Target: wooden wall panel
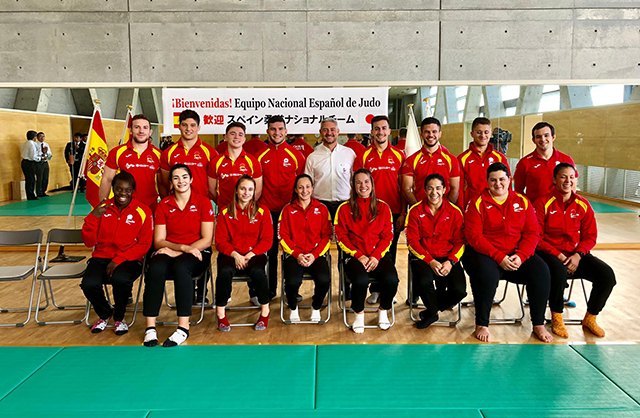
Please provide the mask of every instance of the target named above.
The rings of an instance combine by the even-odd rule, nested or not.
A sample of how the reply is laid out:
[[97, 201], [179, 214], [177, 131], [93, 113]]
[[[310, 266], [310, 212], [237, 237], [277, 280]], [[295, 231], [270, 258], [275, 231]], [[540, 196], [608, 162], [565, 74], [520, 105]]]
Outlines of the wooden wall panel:
[[635, 151], [640, 145], [640, 103], [628, 103], [624, 104], [545, 113], [541, 116], [555, 126], [557, 139], [556, 144], [557, 148], [570, 154], [578, 164], [606, 167], [613, 167], [634, 170], [640, 170], [640, 157]]
[[446, 124], [442, 126], [442, 133], [441, 142], [449, 151], [455, 155], [462, 153], [465, 148], [465, 123], [454, 123], [450, 124]]

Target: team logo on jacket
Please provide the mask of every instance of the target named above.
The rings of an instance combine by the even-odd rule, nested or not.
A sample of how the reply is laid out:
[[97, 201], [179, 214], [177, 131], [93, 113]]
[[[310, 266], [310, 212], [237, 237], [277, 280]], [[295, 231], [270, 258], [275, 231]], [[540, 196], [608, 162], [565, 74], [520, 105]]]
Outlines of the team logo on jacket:
[[195, 204], [191, 204], [189, 208], [189, 211], [192, 212], [197, 212], [197, 208]]
[[201, 157], [200, 153], [194, 153], [194, 155], [193, 156], [195, 160], [200, 160], [202, 159], [202, 155]]
[[135, 224], [135, 221], [133, 217], [133, 214], [128, 214], [126, 218], [125, 223], [129, 225]]
[[493, 157], [489, 157], [488, 159], [488, 163], [491, 164], [495, 161]]
[[284, 158], [283, 161], [283, 167], [289, 167], [291, 166], [290, 162], [288, 158]]
[[520, 212], [524, 210], [524, 208], [520, 206], [520, 204], [516, 202], [513, 205], [514, 212]]
[[149, 164], [153, 164], [154, 162], [154, 161], [151, 156], [147, 156], [147, 163]]
[[438, 159], [436, 163], [437, 163], [438, 166], [444, 166], [445, 164], [443, 160], [442, 159]]
[[574, 210], [572, 210], [570, 214], [571, 219], [574, 219], [579, 217], [581, 215]]
[[320, 209], [318, 208], [314, 208], [313, 214], [316, 215], [320, 215]]
[[244, 173], [248, 172], [248, 168], [243, 164], [240, 164], [238, 168], [240, 172]]

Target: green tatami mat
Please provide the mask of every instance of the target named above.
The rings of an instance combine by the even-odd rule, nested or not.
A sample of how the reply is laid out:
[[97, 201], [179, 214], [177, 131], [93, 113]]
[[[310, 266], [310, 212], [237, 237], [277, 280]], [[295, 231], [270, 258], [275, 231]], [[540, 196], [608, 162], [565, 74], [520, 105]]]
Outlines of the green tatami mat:
[[636, 408], [637, 404], [589, 363], [568, 346], [516, 345], [412, 345], [322, 346], [318, 347], [317, 409], [387, 408], [488, 409], [521, 408], [527, 410], [544, 405], [550, 409], [593, 408]]
[[158, 347], [149, 348], [137, 347], [67, 347], [0, 402], [0, 416], [11, 416], [12, 411], [43, 413], [51, 411], [127, 411], [182, 409], [204, 410], [250, 408], [257, 405], [267, 409], [312, 409], [314, 404], [316, 351], [315, 346], [189, 346], [169, 348]]
[[[11, 411], [9, 415], [5, 415], [6, 417], [17, 418], [32, 418], [36, 417], [43, 418], [121, 418], [144, 418], [148, 417], [149, 411], [122, 411], [118, 410], [117, 413], [112, 410], [107, 411], [103, 410], [92, 410], [76, 411], [78, 410], [54, 411], [48, 410], [44, 413], [38, 413], [43, 415], [37, 415], [33, 412], [15, 411]], [[116, 395], [104, 395], [112, 399], [112, 404], [116, 404], [118, 403]]]
[[572, 347], [625, 392], [640, 404], [640, 345], [578, 345]]
[[589, 199], [590, 204], [596, 213], [633, 213], [634, 211], [627, 208], [606, 203]]
[[[231, 410], [216, 410], [214, 415], [224, 417], [263, 418], [269, 417], [288, 418], [338, 418], [346, 416], [353, 417], [380, 418], [415, 418], [419, 417], [438, 418], [482, 418], [480, 411], [474, 410], [443, 410], [423, 409], [419, 410], [413, 409], [401, 409], [400, 407], [392, 409], [365, 409], [349, 410], [347, 414], [344, 410], [337, 409], [311, 410], [269, 410], [261, 409], [256, 405], [259, 408], [248, 410], [241, 409]], [[149, 418], [207, 417], [211, 415], [211, 411], [178, 410], [176, 411], [151, 411]]]
[[7, 395], [30, 376], [57, 353], [62, 350], [60, 348], [14, 347], [0, 347], [0, 400]]
[[[60, 192], [62, 193], [53, 194], [47, 197], [36, 200], [15, 202], [0, 206], [0, 216], [64, 216], [68, 215], [72, 197], [72, 192]], [[87, 203], [84, 193], [78, 193], [76, 197], [73, 216], [86, 216], [91, 210], [91, 206]]]
[[630, 410], [602, 409], [586, 409], [564, 410], [543, 410], [545, 409], [535, 410], [509, 409], [503, 410], [481, 410], [483, 417], [488, 418], [511, 418], [515, 417], [522, 418], [636, 418], [640, 417], [640, 406], [639, 408]]

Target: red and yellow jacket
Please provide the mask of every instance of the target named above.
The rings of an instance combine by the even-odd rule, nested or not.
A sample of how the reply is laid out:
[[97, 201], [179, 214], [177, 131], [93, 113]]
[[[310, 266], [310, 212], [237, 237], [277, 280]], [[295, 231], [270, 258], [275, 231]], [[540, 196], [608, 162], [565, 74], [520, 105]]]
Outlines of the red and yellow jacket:
[[264, 205], [271, 211], [280, 211], [291, 200], [291, 192], [294, 186], [296, 176], [304, 172], [306, 158], [301, 153], [285, 142], [277, 146], [271, 143], [266, 145], [266, 149], [261, 152], [257, 158], [262, 168], [263, 178], [263, 188], [260, 203]]
[[408, 247], [412, 254], [427, 263], [436, 258], [446, 258], [454, 263], [458, 262], [464, 251], [463, 226], [463, 215], [458, 207], [445, 200], [435, 216], [431, 213], [427, 201], [425, 200], [414, 204], [409, 211], [405, 223], [405, 229]]
[[306, 209], [302, 208], [297, 201], [287, 204], [283, 209], [280, 215], [278, 228], [280, 243], [284, 252], [297, 258], [301, 254], [306, 254], [310, 253], [316, 258], [325, 254], [329, 248], [332, 232], [330, 215], [328, 209], [316, 199], [312, 199]]
[[474, 201], [469, 203], [464, 216], [464, 232], [467, 243], [475, 250], [490, 257], [499, 264], [505, 256], [514, 254], [518, 255], [523, 262], [533, 255], [539, 240], [539, 234], [538, 225], [534, 208], [530, 203], [528, 199], [519, 193], [510, 191], [506, 200], [500, 204], [491, 195], [487, 189]]
[[242, 255], [252, 252], [257, 255], [265, 254], [271, 247], [273, 243], [273, 227], [270, 212], [260, 205], [254, 218], [250, 219], [249, 214], [247, 209], [243, 210], [236, 205], [236, 218], [232, 217], [228, 208], [224, 208], [218, 216], [215, 231], [215, 244], [218, 251], [223, 254], [230, 256], [233, 251], [236, 251]]
[[538, 250], [557, 256], [562, 252], [566, 257], [576, 253], [586, 254], [590, 252], [596, 244], [597, 236], [597, 226], [593, 209], [587, 200], [574, 192], [566, 203], [562, 201], [562, 195], [556, 191], [552, 194], [537, 200], [535, 206], [538, 221], [541, 232], [541, 239], [538, 245]]
[[358, 198], [357, 203], [360, 213], [360, 219], [355, 220], [348, 201], [339, 206], [335, 218], [335, 231], [339, 246], [349, 255], [358, 258], [362, 256], [373, 257], [379, 260], [388, 252], [393, 238], [393, 232], [392, 215], [389, 206], [381, 200], [377, 201], [378, 214], [374, 220], [371, 216], [370, 209], [371, 198]]
[[472, 142], [467, 150], [457, 157], [460, 164], [461, 171], [460, 190], [458, 202], [459, 207], [465, 208], [469, 201], [474, 200], [487, 188], [487, 169], [492, 163], [500, 162], [504, 164], [509, 168], [509, 165], [506, 156], [493, 148], [491, 144], [488, 145], [484, 153], [480, 154], [477, 149], [476, 145]]
[[91, 214], [86, 217], [82, 228], [82, 237], [86, 247], [94, 247], [92, 257], [110, 259], [117, 264], [127, 261], [141, 261], [152, 246], [153, 226], [153, 219], [151, 211], [146, 205], [134, 198], [127, 207], [121, 211], [113, 204], [113, 200], [109, 200], [104, 204], [107, 208], [106, 212], [99, 218]]

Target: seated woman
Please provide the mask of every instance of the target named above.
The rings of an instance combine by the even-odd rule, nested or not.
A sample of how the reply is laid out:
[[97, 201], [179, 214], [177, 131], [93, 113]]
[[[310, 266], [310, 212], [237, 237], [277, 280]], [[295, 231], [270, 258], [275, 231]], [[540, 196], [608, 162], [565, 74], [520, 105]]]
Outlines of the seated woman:
[[270, 249], [273, 239], [272, 219], [269, 211], [257, 203], [255, 197], [256, 183], [254, 179], [247, 175], [243, 175], [238, 180], [236, 184], [232, 202], [219, 213], [215, 236], [215, 244], [219, 253], [217, 259], [216, 298], [216, 310], [218, 321], [218, 330], [225, 332], [231, 331], [231, 326], [225, 313], [225, 309], [232, 290], [232, 278], [239, 272], [245, 272], [250, 278], [250, 287], [255, 290], [260, 306], [260, 315], [254, 326], [254, 330], [261, 331], [267, 329], [270, 311], [269, 304], [270, 299], [268, 282], [265, 270], [267, 259], [266, 253]]
[[442, 197], [447, 193], [445, 179], [440, 174], [430, 174], [425, 180], [424, 186], [427, 198], [412, 206], [408, 213], [405, 230], [409, 252], [419, 259], [411, 261], [415, 293], [420, 296], [426, 309], [420, 313], [420, 319], [416, 324], [417, 328], [424, 329], [439, 319], [438, 312], [448, 309], [460, 302], [466, 295], [466, 277], [459, 261], [464, 251], [463, 230], [463, 216], [460, 209]]
[[[91, 333], [99, 333], [106, 329], [109, 320], [113, 315], [115, 335], [122, 335], [128, 332], [128, 326], [124, 319], [125, 311], [135, 280], [141, 275], [143, 258], [151, 246], [153, 225], [151, 211], [146, 205], [132, 198], [136, 185], [134, 177], [128, 172], [122, 171], [113, 177], [112, 184], [113, 198], [102, 202], [85, 218], [82, 230], [83, 242], [89, 247], [95, 247], [80, 285], [87, 299], [93, 306], [98, 317], [91, 328]], [[103, 287], [104, 284], [112, 284], [114, 303], [113, 309], [106, 298]]]
[[285, 291], [290, 312], [290, 322], [299, 322], [300, 318], [297, 307], [297, 298], [304, 272], [309, 273], [313, 278], [315, 286], [312, 301], [311, 321], [321, 321], [320, 310], [329, 289], [331, 280], [330, 267], [324, 255], [328, 250], [332, 233], [330, 216], [327, 208], [316, 199], [312, 198], [313, 190], [313, 182], [310, 176], [306, 174], [301, 174], [296, 177], [291, 203], [287, 204], [281, 212], [279, 222], [279, 232], [280, 244], [287, 255], [282, 267], [283, 271]]
[[536, 216], [533, 206], [523, 195], [510, 190], [511, 177], [507, 167], [501, 163], [493, 163], [487, 169], [488, 189], [473, 201], [469, 201], [464, 218], [464, 232], [468, 245], [463, 256], [463, 264], [469, 276], [474, 299], [476, 328], [474, 334], [477, 339], [486, 342], [490, 340], [489, 325], [490, 312], [498, 283], [501, 277], [511, 282], [526, 285], [534, 334], [542, 342], [550, 342], [554, 339], [544, 326], [544, 315], [549, 292], [549, 270], [543, 260], [534, 253], [539, 238]]
[[210, 266], [214, 218], [211, 202], [205, 197], [192, 192], [191, 185], [193, 180], [190, 168], [183, 164], [176, 164], [170, 168], [169, 176], [172, 193], [159, 203], [155, 213], [154, 246], [156, 250], [150, 259], [145, 279], [144, 304], [143, 313], [146, 318], [146, 327], [143, 344], [148, 347], [156, 346], [158, 342], [156, 327], [156, 319], [159, 313], [163, 297], [166, 279], [174, 280], [175, 297], [178, 319], [178, 326], [175, 332], [163, 342], [163, 347], [171, 347], [182, 344], [188, 337], [193, 297], [193, 277], [203, 274]]
[[587, 305], [587, 311], [581, 325], [598, 337], [604, 337], [605, 331], [596, 323], [596, 317], [603, 308], [616, 283], [615, 275], [610, 266], [590, 253], [597, 241], [597, 227], [593, 209], [587, 200], [575, 192], [576, 180], [576, 170], [570, 163], [559, 163], [554, 169], [554, 190], [552, 194], [537, 200], [535, 206], [542, 237], [536, 251], [548, 265], [551, 275], [551, 288], [549, 298], [549, 305], [552, 315], [552, 332], [561, 337], [568, 338], [568, 333], [563, 320], [563, 296], [568, 277], [579, 277], [592, 281], [592, 288]]
[[369, 169], [358, 169], [351, 178], [351, 191], [349, 200], [340, 205], [337, 211], [335, 221], [335, 232], [339, 246], [345, 253], [345, 271], [351, 282], [351, 308], [356, 313], [352, 328], [355, 333], [364, 333], [364, 304], [370, 277], [374, 279], [380, 292], [380, 305], [378, 313], [378, 327], [384, 331], [390, 328], [387, 310], [391, 309], [399, 281], [396, 269], [389, 252], [393, 234], [392, 214], [388, 204], [376, 198], [374, 182]]

